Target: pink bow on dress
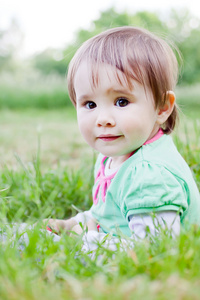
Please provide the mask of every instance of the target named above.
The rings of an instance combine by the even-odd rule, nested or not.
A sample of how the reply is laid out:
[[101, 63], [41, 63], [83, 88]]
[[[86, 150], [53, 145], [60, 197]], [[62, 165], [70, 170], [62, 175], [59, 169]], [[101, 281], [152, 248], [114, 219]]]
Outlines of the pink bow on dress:
[[105, 176], [104, 173], [105, 168], [104, 163], [107, 158], [108, 157], [104, 157], [101, 162], [100, 170], [98, 172], [96, 176], [95, 183], [98, 181], [98, 183], [95, 190], [94, 194], [93, 199], [94, 204], [97, 205], [99, 199], [98, 195], [99, 195], [100, 188], [101, 186], [101, 191], [102, 201], [105, 202], [106, 194], [106, 192], [109, 187], [111, 183], [111, 179], [114, 177], [117, 172], [117, 171], [109, 176]]

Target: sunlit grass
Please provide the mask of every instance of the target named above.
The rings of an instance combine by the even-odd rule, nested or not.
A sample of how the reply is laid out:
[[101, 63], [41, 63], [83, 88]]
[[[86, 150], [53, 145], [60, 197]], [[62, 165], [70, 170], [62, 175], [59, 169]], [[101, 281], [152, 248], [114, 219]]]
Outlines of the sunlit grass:
[[66, 78], [57, 74], [52, 74], [45, 76], [38, 72], [29, 68], [23, 71], [12, 73], [1, 73], [0, 78], [0, 108], [19, 109], [29, 108], [33, 108], [54, 109], [54, 108], [70, 106], [70, 101], [67, 92], [67, 85]]
[[27, 164], [28, 162], [33, 161], [38, 147], [38, 136], [40, 136], [40, 150], [41, 164], [42, 168], [53, 168], [53, 169], [59, 165], [76, 168], [80, 168], [83, 158], [89, 161], [91, 156], [93, 156], [93, 152], [83, 140], [79, 132], [76, 117], [75, 109], [73, 107], [64, 109], [50, 110], [27, 109], [25, 110], [1, 110], [0, 127], [0, 169], [5, 165], [12, 168], [18, 166], [15, 153]]
[[[81, 237], [74, 238], [63, 235], [60, 242], [53, 242], [52, 237], [40, 231], [42, 225], [40, 220], [47, 217], [66, 218], [76, 213], [76, 209], [83, 210], [89, 208], [92, 202], [91, 191], [93, 180], [93, 164], [95, 155], [82, 139], [79, 133], [74, 109], [67, 108], [47, 111], [34, 109], [18, 110], [2, 110], [0, 121], [0, 153], [1, 157], [0, 188], [0, 201], [1, 205], [0, 216], [0, 228], [11, 222], [25, 222], [32, 224], [39, 220], [38, 226], [32, 231], [28, 231], [29, 243], [23, 250], [19, 250], [18, 238], [14, 241], [9, 240], [2, 244], [0, 250], [0, 299], [16, 300], [21, 299], [27, 300], [84, 299], [141, 299], [145, 300], [166, 299], [199, 299], [200, 291], [200, 229], [196, 227], [192, 228], [188, 231], [182, 230], [180, 237], [174, 241], [162, 231], [160, 238], [146, 240], [135, 244], [135, 249], [128, 251], [116, 251], [115, 255], [101, 245], [93, 259], [87, 254], [81, 252]], [[180, 152], [188, 163], [200, 188], [200, 137], [199, 114], [185, 111], [181, 116], [180, 126], [173, 135], [174, 140]]]

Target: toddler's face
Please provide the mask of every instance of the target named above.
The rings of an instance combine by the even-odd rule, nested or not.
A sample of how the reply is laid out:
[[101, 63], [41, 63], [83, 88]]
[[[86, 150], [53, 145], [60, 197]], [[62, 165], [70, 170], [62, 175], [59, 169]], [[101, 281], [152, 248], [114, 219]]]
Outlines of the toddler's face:
[[78, 124], [81, 133], [88, 144], [101, 153], [106, 156], [112, 157], [112, 161], [113, 167], [118, 165], [125, 161], [130, 154], [132, 152], [141, 146], [146, 141], [154, 136], [157, 132], [159, 128], [158, 117], [158, 110], [155, 109], [153, 96], [151, 90], [147, 87], [145, 87], [133, 79], [132, 83], [134, 88], [127, 87], [123, 74], [119, 71], [118, 72], [122, 84], [120, 84], [116, 77], [115, 67], [107, 65], [102, 65], [98, 70], [99, 81], [96, 87], [91, 86], [90, 71], [90, 66], [83, 62], [80, 66], [75, 76], [74, 85], [76, 96], [77, 106], [76, 104]]

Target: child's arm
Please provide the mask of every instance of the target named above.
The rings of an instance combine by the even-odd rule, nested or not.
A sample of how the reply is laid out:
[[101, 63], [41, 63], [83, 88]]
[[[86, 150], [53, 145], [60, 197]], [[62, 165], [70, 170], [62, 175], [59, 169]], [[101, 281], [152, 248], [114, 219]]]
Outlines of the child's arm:
[[159, 234], [159, 230], [162, 229], [167, 229], [172, 236], [174, 237], [179, 235], [180, 231], [180, 217], [177, 213], [176, 211], [162, 211], [154, 214], [153, 216], [148, 214], [132, 215], [129, 218], [129, 227], [132, 233], [135, 240], [140, 239], [142, 239], [146, 237], [147, 229], [148, 227], [150, 234], [155, 235]]
[[99, 243], [103, 242], [103, 247], [107, 248], [111, 250], [116, 251], [118, 247], [116, 245], [120, 242], [121, 248], [125, 249], [128, 247], [134, 247], [134, 241], [145, 238], [147, 233], [147, 228], [149, 228], [150, 233], [154, 236], [159, 234], [159, 229], [162, 228], [168, 229], [170, 234], [174, 237], [179, 235], [180, 231], [180, 216], [174, 211], [166, 211], [162, 212], [158, 212], [153, 216], [146, 214], [137, 215], [133, 215], [129, 217], [129, 227], [132, 233], [132, 241], [127, 243], [127, 239], [120, 239], [116, 237], [109, 238], [105, 240], [107, 234], [105, 233], [92, 230], [83, 235], [83, 240], [84, 244], [83, 249], [85, 251], [92, 251], [97, 249]]

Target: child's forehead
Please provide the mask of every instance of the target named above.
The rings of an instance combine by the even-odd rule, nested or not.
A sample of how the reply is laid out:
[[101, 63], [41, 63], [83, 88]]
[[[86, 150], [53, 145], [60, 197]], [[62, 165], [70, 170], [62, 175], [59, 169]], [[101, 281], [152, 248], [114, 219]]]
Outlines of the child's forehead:
[[101, 63], [101, 64], [84, 61], [78, 66], [76, 74], [75, 77], [75, 86], [77, 82], [81, 80], [88, 81], [88, 82], [93, 90], [94, 89], [106, 81], [114, 86], [119, 87], [123, 87], [131, 89], [133, 88], [133, 78], [132, 81], [129, 77], [129, 81], [125, 74], [115, 66], [105, 63]]

